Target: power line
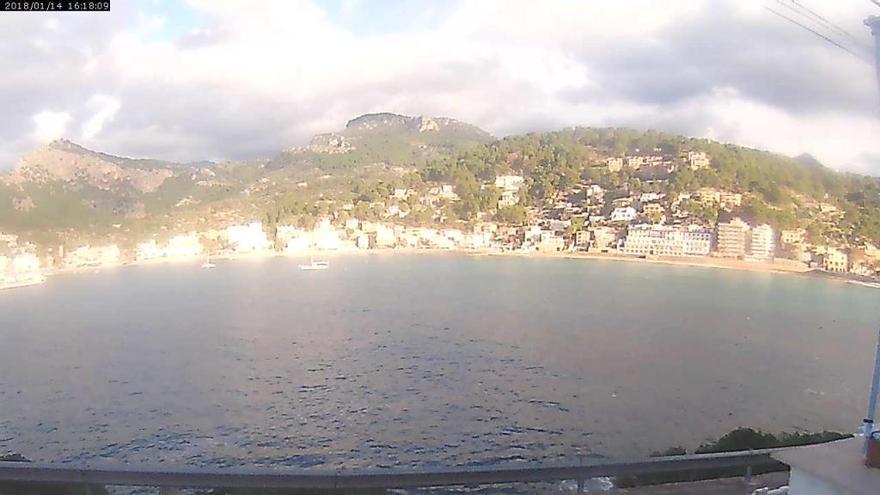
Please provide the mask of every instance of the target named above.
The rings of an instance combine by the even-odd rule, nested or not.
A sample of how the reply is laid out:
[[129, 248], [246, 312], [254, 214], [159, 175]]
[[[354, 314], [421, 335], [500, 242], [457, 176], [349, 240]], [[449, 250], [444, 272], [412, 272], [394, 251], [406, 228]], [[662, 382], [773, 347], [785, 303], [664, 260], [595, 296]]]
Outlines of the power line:
[[[870, 51], [870, 47], [864, 44], [864, 41], [838, 25], [796, 0], [789, 0], [796, 8], [796, 9], [782, 2], [782, 0], [777, 0], [777, 2], [799, 12], [803, 17], [811, 17], [828, 28], [839, 33], [848, 38], [861, 47]], [[880, 6], [880, 0], [872, 0], [877, 2]]]
[[856, 52], [844, 45], [806, 25], [767, 6], [765, 8], [774, 14], [806, 30], [828, 42], [865, 62], [871, 63], [871, 61], [865, 56]]

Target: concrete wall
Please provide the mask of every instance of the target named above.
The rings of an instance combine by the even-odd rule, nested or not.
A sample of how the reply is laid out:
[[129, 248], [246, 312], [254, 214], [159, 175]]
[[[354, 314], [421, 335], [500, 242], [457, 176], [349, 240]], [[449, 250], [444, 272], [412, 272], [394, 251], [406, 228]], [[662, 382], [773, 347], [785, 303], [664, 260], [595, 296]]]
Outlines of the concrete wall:
[[801, 470], [792, 469], [790, 474], [789, 487], [789, 495], [849, 495], [848, 492], [843, 491], [812, 475]]

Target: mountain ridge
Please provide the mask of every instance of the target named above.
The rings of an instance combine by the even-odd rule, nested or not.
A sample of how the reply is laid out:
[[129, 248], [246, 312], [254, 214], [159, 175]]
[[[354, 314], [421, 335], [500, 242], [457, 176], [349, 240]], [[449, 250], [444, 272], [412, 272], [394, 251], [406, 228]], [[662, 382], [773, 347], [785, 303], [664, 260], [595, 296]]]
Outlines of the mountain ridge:
[[[558, 131], [528, 133], [496, 139], [477, 127], [452, 119], [379, 113], [361, 115], [348, 121], [344, 129], [315, 135], [307, 146], [283, 150], [272, 159], [208, 164], [185, 164], [146, 159], [120, 157], [89, 149], [64, 139], [40, 147], [24, 155], [14, 170], [0, 176], [0, 231], [36, 232], [64, 230], [94, 231], [120, 224], [143, 233], [192, 229], [196, 226], [270, 218], [274, 222], [294, 216], [327, 214], [342, 201], [361, 206], [356, 214], [365, 215], [367, 206], [387, 200], [393, 188], [407, 188], [427, 192], [429, 183], [452, 184], [462, 201], [440, 205], [442, 216], [465, 220], [479, 214], [492, 215], [497, 202], [491, 198], [493, 181], [497, 175], [514, 174], [525, 177], [522, 207], [543, 208], [553, 203], [555, 196], [585, 182], [599, 183], [616, 197], [641, 189], [669, 191], [671, 196], [705, 187], [737, 191], [749, 200], [747, 214], [778, 227], [805, 225], [807, 215], [820, 203], [829, 203], [840, 211], [847, 230], [830, 225], [816, 227], [842, 239], [850, 234], [880, 241], [880, 213], [876, 219], [878, 179], [833, 171], [809, 156], [789, 157], [774, 153], [673, 134], [618, 128], [571, 127]], [[655, 176], [628, 167], [611, 173], [608, 159], [634, 155], [662, 154], [676, 172], [657, 171], [669, 182], [659, 184]], [[712, 162], [699, 171], [687, 166], [689, 151], [707, 152]], [[420, 218], [431, 221], [423, 205], [411, 203], [407, 208], [420, 211]], [[716, 212], [704, 211], [699, 213], [717, 220]]]

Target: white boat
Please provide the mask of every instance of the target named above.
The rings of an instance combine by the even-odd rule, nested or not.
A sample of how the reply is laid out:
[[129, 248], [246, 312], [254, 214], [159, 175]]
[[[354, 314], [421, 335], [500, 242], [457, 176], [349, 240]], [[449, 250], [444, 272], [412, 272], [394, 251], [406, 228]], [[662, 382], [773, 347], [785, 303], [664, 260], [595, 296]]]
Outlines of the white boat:
[[206, 269], [215, 268], [216, 266], [216, 264], [212, 263], [210, 260], [210, 256], [208, 256], [205, 263], [201, 265], [201, 267]]
[[310, 263], [308, 264], [299, 265], [300, 270], [321, 270], [326, 269], [330, 266], [328, 261], [316, 261], [310, 258]]

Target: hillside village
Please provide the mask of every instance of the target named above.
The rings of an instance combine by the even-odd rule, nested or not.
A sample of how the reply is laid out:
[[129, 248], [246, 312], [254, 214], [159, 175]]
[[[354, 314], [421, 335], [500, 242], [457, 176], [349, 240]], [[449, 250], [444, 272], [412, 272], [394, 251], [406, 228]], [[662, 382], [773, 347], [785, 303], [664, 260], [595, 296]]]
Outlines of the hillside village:
[[493, 254], [591, 256], [695, 262], [792, 271], [814, 270], [874, 281], [880, 268], [880, 180], [835, 172], [810, 159], [795, 159], [701, 139], [623, 129], [572, 128], [556, 132], [515, 136], [495, 140], [477, 128], [453, 120], [372, 114], [353, 119], [340, 133], [316, 136], [311, 146], [289, 149], [273, 160], [219, 165], [183, 164], [116, 157], [88, 150], [67, 141], [55, 142], [23, 158], [16, 170], [0, 180], [0, 226], [0, 286], [11, 287], [42, 282], [48, 274], [93, 267], [211, 257], [280, 255], [307, 256], [311, 253], [376, 250], [449, 250]]
[[[0, 256], [0, 272], [4, 286], [17, 286], [43, 281], [46, 274], [70, 269], [113, 266], [127, 263], [223, 256], [280, 254], [302, 256], [311, 252], [389, 249], [403, 250], [426, 249], [492, 253], [598, 253], [614, 256], [649, 258], [729, 258], [754, 263], [778, 263], [875, 278], [880, 267], [880, 249], [871, 244], [849, 247], [810, 243], [803, 228], [777, 230], [765, 223], [750, 223], [731, 214], [743, 205], [744, 193], [708, 187], [670, 194], [655, 186], [669, 181], [678, 163], [694, 172], [711, 166], [712, 157], [703, 151], [687, 150], [676, 159], [656, 152], [606, 157], [600, 166], [609, 175], [629, 170], [648, 187], [610, 190], [588, 179], [555, 194], [553, 201], [541, 206], [521, 206], [528, 178], [518, 174], [500, 175], [480, 185], [481, 190], [492, 188], [497, 198], [493, 214], [481, 212], [468, 225], [443, 224], [443, 209], [461, 200], [454, 184], [427, 181], [421, 190], [399, 187], [390, 189], [387, 196], [370, 202], [369, 218], [359, 218], [354, 201], [342, 203], [319, 218], [309, 229], [301, 224], [272, 224], [256, 218], [249, 222], [203, 231], [179, 232], [161, 244], [155, 239], [143, 239], [130, 251], [114, 243], [58, 246], [51, 256], [37, 257], [34, 244], [19, 243], [16, 234], [0, 234], [5, 255]], [[831, 224], [842, 212], [832, 204], [815, 204], [817, 214]], [[693, 211], [716, 208], [725, 219], [711, 224]], [[430, 209], [431, 215], [413, 224], [413, 205]], [[516, 207], [523, 211], [522, 218], [504, 216]]]

